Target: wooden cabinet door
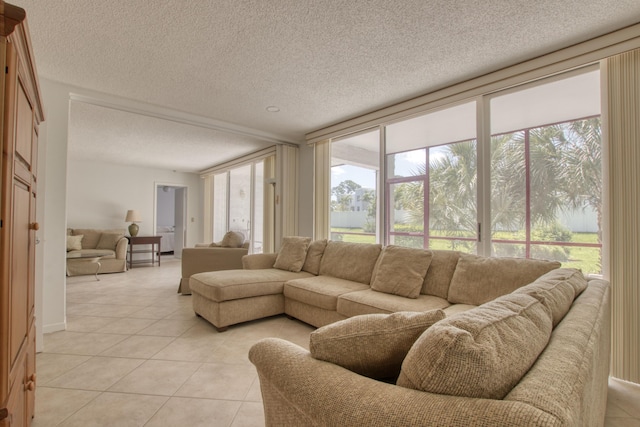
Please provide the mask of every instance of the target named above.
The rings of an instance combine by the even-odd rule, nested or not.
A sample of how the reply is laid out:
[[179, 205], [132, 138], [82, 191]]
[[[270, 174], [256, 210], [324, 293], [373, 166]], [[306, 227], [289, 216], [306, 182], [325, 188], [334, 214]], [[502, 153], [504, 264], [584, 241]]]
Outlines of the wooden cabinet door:
[[33, 107], [19, 73], [21, 68], [15, 51], [9, 43], [6, 50], [7, 65], [5, 79], [4, 119], [2, 161], [2, 187], [0, 191], [2, 206], [2, 226], [0, 230], [0, 245], [2, 249], [2, 308], [6, 347], [5, 351], [0, 350], [4, 372], [8, 372], [1, 387], [8, 387], [8, 394], [2, 399], [6, 402], [5, 425], [16, 426], [28, 426], [34, 413], [35, 399], [35, 333], [34, 310], [35, 274], [36, 202], [36, 181], [35, 160], [37, 153], [37, 130]]

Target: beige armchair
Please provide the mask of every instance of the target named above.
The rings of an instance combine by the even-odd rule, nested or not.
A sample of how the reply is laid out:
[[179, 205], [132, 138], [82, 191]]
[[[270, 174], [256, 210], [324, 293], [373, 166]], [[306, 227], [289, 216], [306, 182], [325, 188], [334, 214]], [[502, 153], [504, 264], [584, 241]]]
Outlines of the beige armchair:
[[182, 254], [182, 270], [181, 279], [178, 291], [184, 295], [190, 295], [189, 279], [193, 274], [212, 271], [239, 269], [243, 268], [242, 261], [242, 257], [248, 254], [249, 242], [244, 240], [244, 235], [236, 232], [228, 232], [221, 242], [206, 244], [196, 244], [196, 247], [183, 249]]

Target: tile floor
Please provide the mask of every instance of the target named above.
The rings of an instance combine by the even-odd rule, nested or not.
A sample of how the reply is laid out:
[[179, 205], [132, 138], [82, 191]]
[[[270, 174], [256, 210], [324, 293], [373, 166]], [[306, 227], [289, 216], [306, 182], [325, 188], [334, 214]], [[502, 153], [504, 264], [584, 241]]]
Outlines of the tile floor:
[[[259, 383], [255, 369], [247, 358], [248, 350], [258, 339], [269, 336], [281, 337], [308, 348], [308, 337], [313, 328], [300, 322], [281, 316], [235, 326], [220, 334], [207, 322], [195, 316], [191, 307], [191, 297], [176, 294], [180, 275], [180, 260], [164, 257], [161, 267], [139, 266], [125, 273], [101, 275], [97, 282], [92, 275], [67, 278], [67, 330], [44, 335], [44, 352], [37, 354], [36, 415], [32, 427], [77, 426], [190, 426], [263, 426], [264, 422]], [[606, 427], [640, 427], [640, 386], [612, 379], [609, 384], [609, 394]]]

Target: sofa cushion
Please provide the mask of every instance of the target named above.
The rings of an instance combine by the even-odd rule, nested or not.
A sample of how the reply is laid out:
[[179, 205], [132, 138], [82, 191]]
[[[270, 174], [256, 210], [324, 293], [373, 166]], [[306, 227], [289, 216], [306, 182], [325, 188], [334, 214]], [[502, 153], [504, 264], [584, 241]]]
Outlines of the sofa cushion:
[[370, 289], [346, 293], [340, 296], [337, 303], [337, 312], [342, 315], [349, 317], [366, 314], [377, 313], [382, 313], [387, 314], [400, 311], [412, 311], [419, 312], [437, 309], [442, 309], [450, 305], [446, 299], [429, 295], [420, 295], [415, 299], [377, 292]]
[[427, 271], [432, 258], [432, 251], [417, 249], [391, 245], [385, 247], [379, 257], [376, 265], [371, 283], [371, 288], [375, 291], [411, 298], [417, 298], [420, 293], [424, 280]]
[[82, 249], [95, 249], [97, 245], [103, 231], [94, 229], [73, 229], [73, 235], [75, 236], [79, 235], [83, 235], [82, 244]]
[[311, 273], [315, 275], [319, 274], [321, 260], [325, 250], [327, 243], [327, 239], [319, 239], [311, 242], [309, 246], [304, 264], [301, 270]]
[[476, 305], [481, 305], [498, 297], [512, 292], [516, 289], [532, 282], [542, 275], [560, 266], [560, 262], [522, 258], [506, 258], [484, 257], [468, 254], [461, 254], [452, 278], [447, 299], [452, 303], [458, 303]]
[[403, 359], [417, 338], [429, 327], [446, 316], [440, 309], [426, 312], [399, 312], [391, 314], [372, 314], [352, 317], [320, 328], [310, 334], [310, 352], [312, 357], [338, 365], [364, 376], [380, 379], [385, 378], [396, 378], [400, 371]]
[[304, 263], [311, 238], [307, 237], [290, 236], [288, 237], [283, 237], [282, 244], [273, 267], [279, 269], [295, 272], [299, 272], [301, 270]]
[[554, 327], [558, 324], [569, 310], [576, 296], [576, 289], [584, 289], [581, 285], [583, 282], [586, 289], [587, 280], [579, 269], [561, 268], [552, 271], [542, 276], [532, 283], [516, 290], [514, 293], [524, 293], [532, 296], [537, 299], [550, 310], [552, 317]]
[[111, 249], [111, 250], [115, 249], [117, 244], [120, 239], [124, 237], [124, 234], [108, 232], [103, 232], [96, 246], [96, 249]]
[[447, 298], [452, 277], [457, 265], [460, 256], [460, 252], [447, 250], [432, 250], [432, 259], [422, 287], [421, 294], [437, 296], [443, 298]]
[[222, 241], [218, 244], [222, 247], [235, 248], [241, 247], [244, 242], [245, 237], [242, 233], [233, 231], [228, 231], [223, 237]]
[[78, 235], [76, 236], [67, 236], [67, 240], [66, 249], [67, 251], [80, 250], [82, 249], [82, 243], [83, 235]]
[[301, 278], [288, 281], [284, 287], [284, 294], [285, 298], [295, 300], [300, 302], [327, 310], [336, 311], [338, 297], [346, 293], [360, 290], [369, 289], [369, 286], [358, 282], [327, 276], [320, 275], [306, 278]]
[[270, 268], [268, 269], [244, 270], [225, 270], [193, 274], [189, 280], [189, 286], [192, 291], [210, 300], [219, 302], [251, 297], [283, 293], [283, 283], [294, 278], [305, 277], [312, 277], [309, 273], [304, 272], [296, 273]]
[[353, 281], [369, 285], [373, 271], [382, 247], [380, 244], [351, 243], [336, 241], [328, 241], [321, 261], [319, 274]]
[[550, 311], [536, 299], [526, 294], [509, 294], [474, 309], [451, 316], [428, 329], [417, 339], [405, 358], [397, 384], [404, 387], [440, 394], [477, 398], [502, 399], [520, 380], [527, 373], [547, 344], [552, 330]]

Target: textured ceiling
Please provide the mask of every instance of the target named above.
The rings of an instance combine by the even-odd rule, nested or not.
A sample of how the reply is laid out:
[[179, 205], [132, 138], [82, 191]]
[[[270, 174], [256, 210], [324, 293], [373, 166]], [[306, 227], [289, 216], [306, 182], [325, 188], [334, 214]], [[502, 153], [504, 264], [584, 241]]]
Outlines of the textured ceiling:
[[[640, 21], [640, 0], [488, 0], [484, 1], [456, 0], [263, 0], [181, 1], [159, 0], [13, 0], [14, 4], [26, 9], [40, 77], [130, 100], [228, 123], [272, 135], [284, 141], [302, 141], [304, 134], [325, 126], [615, 30]], [[152, 160], [159, 166], [182, 170], [197, 170], [273, 143], [251, 137], [241, 136], [130, 113], [112, 111], [102, 115], [100, 106], [73, 105], [71, 110], [70, 155], [88, 155], [95, 149], [105, 156], [112, 143], [135, 148], [140, 153], [119, 161]], [[218, 154], [217, 158], [195, 160], [186, 153], [191, 149]], [[279, 113], [268, 113], [267, 106], [278, 106]]]

